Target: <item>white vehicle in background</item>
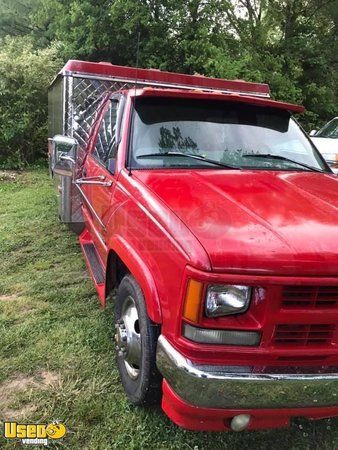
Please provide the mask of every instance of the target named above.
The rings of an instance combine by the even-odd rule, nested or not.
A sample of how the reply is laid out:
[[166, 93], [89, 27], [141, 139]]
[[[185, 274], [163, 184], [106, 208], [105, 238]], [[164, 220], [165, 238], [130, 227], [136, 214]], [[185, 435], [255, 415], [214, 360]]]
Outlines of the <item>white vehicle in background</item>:
[[310, 136], [312, 141], [320, 152], [324, 157], [336, 174], [338, 171], [338, 117], [335, 117], [321, 128], [319, 131], [315, 130], [311, 130]]

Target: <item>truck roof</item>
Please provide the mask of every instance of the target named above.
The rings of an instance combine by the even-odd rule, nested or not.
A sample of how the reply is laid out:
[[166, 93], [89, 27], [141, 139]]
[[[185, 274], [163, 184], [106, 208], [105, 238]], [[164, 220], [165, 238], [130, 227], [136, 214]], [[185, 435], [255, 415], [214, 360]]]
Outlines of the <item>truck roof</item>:
[[156, 69], [145, 69], [115, 65], [107, 62], [92, 62], [76, 60], [69, 60], [59, 73], [59, 76], [76, 75], [83, 77], [87, 76], [93, 78], [105, 79], [110, 80], [123, 81], [127, 84], [133, 83], [135, 84], [173, 88], [180, 89], [190, 89], [194, 88], [206, 91], [218, 91], [226, 93], [232, 93], [243, 94], [262, 97], [270, 97], [270, 89], [268, 84], [260, 83], [248, 82], [241, 80], [229, 80], [217, 78], [213, 78], [200, 75], [189, 75], [163, 71]]

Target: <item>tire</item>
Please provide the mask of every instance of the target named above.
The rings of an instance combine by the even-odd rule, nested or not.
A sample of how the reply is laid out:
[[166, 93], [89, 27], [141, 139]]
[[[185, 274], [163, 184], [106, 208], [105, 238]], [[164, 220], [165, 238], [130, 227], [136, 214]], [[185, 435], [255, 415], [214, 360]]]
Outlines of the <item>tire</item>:
[[147, 314], [144, 298], [140, 287], [132, 275], [128, 274], [122, 280], [118, 288], [115, 306], [115, 317], [117, 364], [122, 384], [126, 394], [129, 399], [134, 405], [141, 406], [145, 406], [158, 403], [161, 397], [161, 384], [162, 378], [156, 366], [156, 347], [159, 334], [159, 327], [150, 320]]

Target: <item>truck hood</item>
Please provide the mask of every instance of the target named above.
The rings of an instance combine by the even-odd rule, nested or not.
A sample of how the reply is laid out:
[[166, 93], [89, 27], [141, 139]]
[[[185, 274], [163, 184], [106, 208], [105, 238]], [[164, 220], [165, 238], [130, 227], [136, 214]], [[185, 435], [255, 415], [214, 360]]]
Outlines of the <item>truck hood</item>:
[[164, 202], [185, 224], [197, 238], [208, 254], [213, 271], [266, 274], [333, 276], [338, 275], [338, 180], [335, 176], [311, 172], [206, 170], [149, 170], [132, 172], [135, 176]]

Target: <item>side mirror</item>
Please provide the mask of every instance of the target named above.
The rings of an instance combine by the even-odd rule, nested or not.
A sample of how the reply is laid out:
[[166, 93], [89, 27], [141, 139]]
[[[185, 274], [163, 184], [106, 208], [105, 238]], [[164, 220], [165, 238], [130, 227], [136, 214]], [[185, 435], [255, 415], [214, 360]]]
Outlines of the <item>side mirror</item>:
[[309, 135], [311, 136], [315, 136], [318, 130], [313, 129], [313, 130], [310, 131]]
[[52, 159], [52, 168], [53, 172], [59, 175], [71, 177], [73, 176], [74, 168], [76, 160], [78, 145], [76, 139], [61, 135], [55, 135], [52, 141], [53, 150]]

